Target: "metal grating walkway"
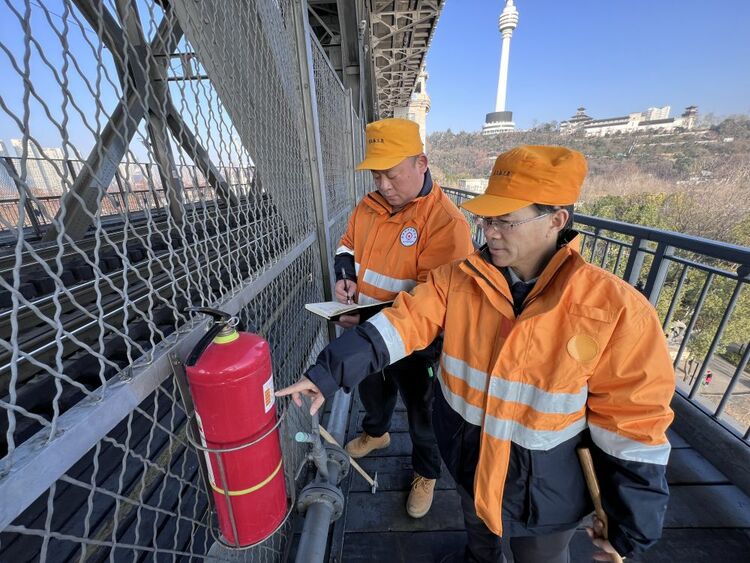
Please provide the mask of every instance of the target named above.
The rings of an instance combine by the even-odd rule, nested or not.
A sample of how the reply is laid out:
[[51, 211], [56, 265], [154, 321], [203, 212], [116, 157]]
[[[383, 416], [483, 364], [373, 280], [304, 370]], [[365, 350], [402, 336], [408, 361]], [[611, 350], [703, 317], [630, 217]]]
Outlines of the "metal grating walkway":
[[[399, 405], [394, 416], [391, 433], [391, 447], [361, 460], [361, 465], [371, 474], [377, 471], [380, 488], [373, 497], [367, 485], [359, 476], [350, 474], [342, 484], [347, 499], [345, 515], [334, 526], [330, 561], [350, 563], [378, 561], [420, 563], [439, 562], [449, 554], [463, 550], [465, 539], [459, 499], [447, 470], [438, 482], [432, 509], [425, 518], [418, 520], [410, 519], [404, 508], [412, 476], [410, 453], [411, 449], [405, 410]], [[726, 562], [747, 561], [750, 553], [750, 498], [733, 484], [680, 436], [670, 430], [670, 438], [673, 448], [667, 475], [671, 490], [671, 498], [662, 540], [644, 556], [627, 560], [633, 562], [716, 562], [719, 555]], [[590, 562], [593, 549], [582, 528], [574, 537], [571, 547], [572, 562]], [[347, 439], [356, 435], [363, 413], [358, 397], [354, 404]]]

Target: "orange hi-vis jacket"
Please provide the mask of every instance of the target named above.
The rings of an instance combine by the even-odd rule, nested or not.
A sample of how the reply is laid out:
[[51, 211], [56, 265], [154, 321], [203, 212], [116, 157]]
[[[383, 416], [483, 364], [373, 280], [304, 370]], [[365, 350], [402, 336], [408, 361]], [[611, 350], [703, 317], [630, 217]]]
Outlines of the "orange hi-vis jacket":
[[[392, 306], [330, 344], [306, 375], [329, 397], [338, 387], [351, 387], [367, 374], [426, 346], [444, 329], [444, 341], [438, 378], [441, 393], [451, 412], [440, 414], [436, 403], [435, 428], [439, 443], [447, 438], [456, 455], [440, 449], [449, 468], [474, 463], [473, 484], [476, 512], [495, 534], [503, 534], [504, 494], [511, 495], [524, 526], [535, 521], [537, 533], [572, 526], [591, 509], [574, 449], [589, 433], [593, 454], [608, 464], [606, 474], [601, 474], [603, 503], [610, 513], [610, 537], [621, 555], [643, 550], [659, 538], [668, 495], [664, 471], [671, 449], [665, 433], [674, 416], [669, 406], [675, 387], [672, 365], [658, 318], [648, 301], [625, 281], [585, 261], [575, 250], [565, 245], [555, 254], [524, 301], [522, 312], [516, 318], [511, 292], [505, 277], [480, 250], [461, 260], [436, 269], [410, 293], [401, 293]], [[510, 458], [519, 459], [529, 459], [516, 482], [529, 484], [519, 500], [517, 490], [504, 491]], [[467, 460], [466, 429], [438, 424], [438, 417], [462, 420], [464, 426], [477, 428], [478, 454]]]
[[[378, 192], [372, 192], [365, 196], [350, 216], [346, 232], [341, 239], [336, 252], [337, 258], [343, 255], [353, 256], [357, 285], [357, 303], [363, 304], [394, 299], [399, 292], [411, 290], [417, 283], [425, 281], [429, 271], [436, 267], [466, 256], [473, 250], [469, 226], [464, 216], [436, 183], [432, 183], [431, 190], [425, 195], [416, 198], [402, 209], [394, 213], [392, 208]], [[340, 279], [338, 265], [336, 275]], [[431, 182], [429, 175], [426, 181]]]

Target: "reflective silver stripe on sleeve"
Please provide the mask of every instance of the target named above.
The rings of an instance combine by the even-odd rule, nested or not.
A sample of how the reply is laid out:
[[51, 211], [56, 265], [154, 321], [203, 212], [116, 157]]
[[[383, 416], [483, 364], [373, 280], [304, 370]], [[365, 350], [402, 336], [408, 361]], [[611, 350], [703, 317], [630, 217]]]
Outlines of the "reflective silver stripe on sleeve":
[[412, 279], [400, 279], [387, 276], [376, 272], [370, 269], [366, 269], [363, 277], [363, 281], [380, 289], [395, 293], [402, 291], [409, 291], [417, 285], [417, 281]]
[[379, 300], [375, 299], [360, 291], [357, 302], [360, 305], [367, 305], [374, 304], [380, 302]]
[[406, 356], [404, 344], [400, 334], [387, 317], [382, 312], [377, 314], [367, 321], [376, 328], [385, 342], [389, 353], [390, 363], [394, 363]]
[[[588, 389], [585, 385], [577, 393], [557, 393], [549, 392], [527, 383], [509, 381], [500, 377], [494, 376], [490, 378], [489, 393], [494, 397], [504, 400], [524, 404], [540, 412], [552, 414], [573, 414], [582, 410], [586, 403], [588, 395]], [[442, 360], [447, 372], [465, 381], [473, 388], [483, 392], [487, 391], [487, 374], [480, 370], [473, 368], [463, 361], [447, 354], [443, 353]]]
[[341, 246], [337, 248], [335, 253], [336, 255], [345, 254], [349, 254], [353, 256], [354, 254], [354, 250], [344, 245]]
[[625, 460], [662, 465], [667, 465], [671, 448], [669, 442], [657, 445], [648, 445], [612, 432], [594, 424], [589, 423], [589, 427], [592, 439], [597, 446], [605, 452], [617, 458]]
[[360, 269], [360, 263], [356, 262], [355, 263], [355, 272], [358, 276]]

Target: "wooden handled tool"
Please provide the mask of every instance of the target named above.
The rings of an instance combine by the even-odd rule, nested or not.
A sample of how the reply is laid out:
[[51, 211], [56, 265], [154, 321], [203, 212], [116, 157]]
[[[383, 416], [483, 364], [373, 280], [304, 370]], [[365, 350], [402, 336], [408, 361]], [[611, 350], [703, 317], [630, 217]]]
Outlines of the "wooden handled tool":
[[[371, 486], [371, 492], [374, 494], [378, 488], [377, 473], [375, 475], [375, 479], [371, 478], [357, 462], [349, 455], [349, 459], [352, 466]], [[319, 429], [320, 435], [329, 443], [336, 446], [341, 447], [330, 433], [320, 424]]]
[[[602, 505], [599, 485], [594, 468], [591, 454], [588, 448], [579, 448], [577, 451], [589, 491], [595, 508], [596, 517], [603, 522], [603, 535], [604, 539], [608, 539], [608, 519]], [[611, 558], [614, 563], [623, 563], [623, 559], [618, 553], [611, 553]]]

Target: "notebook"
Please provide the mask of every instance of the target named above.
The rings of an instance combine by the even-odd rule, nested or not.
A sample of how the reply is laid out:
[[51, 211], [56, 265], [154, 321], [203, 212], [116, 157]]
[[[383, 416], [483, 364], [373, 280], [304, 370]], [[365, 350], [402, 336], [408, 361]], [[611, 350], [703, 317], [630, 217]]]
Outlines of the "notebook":
[[313, 303], [309, 303], [304, 306], [307, 310], [328, 320], [335, 321], [339, 319], [342, 315], [348, 315], [361, 314], [368, 317], [373, 315], [382, 309], [391, 305], [394, 301], [391, 301], [370, 303], [365, 305], [351, 304], [345, 304], [333, 301]]

